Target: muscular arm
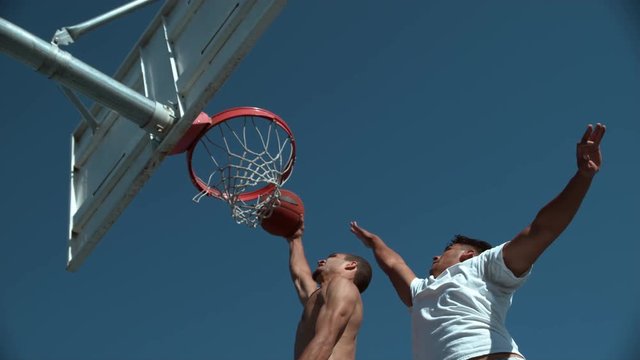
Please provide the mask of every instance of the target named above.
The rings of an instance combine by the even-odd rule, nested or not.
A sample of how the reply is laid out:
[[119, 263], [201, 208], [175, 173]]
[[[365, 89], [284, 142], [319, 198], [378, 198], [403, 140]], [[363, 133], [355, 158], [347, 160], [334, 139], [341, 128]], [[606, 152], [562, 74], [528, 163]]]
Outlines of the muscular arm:
[[302, 241], [302, 236], [304, 228], [303, 223], [300, 228], [291, 238], [287, 239], [289, 244], [289, 264], [290, 274], [299, 298], [302, 304], [306, 303], [309, 297], [317, 288], [317, 283], [313, 280], [311, 271], [309, 265], [305, 256]]
[[578, 146], [577, 154], [578, 162], [578, 170], [560, 194], [540, 210], [532, 223], [519, 233], [516, 237], [506, 244], [503, 250], [503, 258], [506, 265], [517, 277], [525, 273], [545, 250], [568, 226], [577, 212], [592, 182], [593, 177], [600, 167], [601, 159], [599, 145], [606, 128], [598, 123], [594, 131], [589, 126]]
[[320, 310], [316, 321], [315, 334], [298, 359], [299, 360], [327, 360], [331, 355], [336, 344], [341, 337], [354, 311], [360, 295], [357, 288], [352, 281], [342, 278], [338, 278], [331, 281], [327, 287], [325, 298], [325, 303]]
[[592, 179], [576, 174], [561, 193], [544, 207], [539, 212], [532, 223], [518, 234], [515, 238], [505, 245], [503, 252], [504, 261], [507, 266], [516, 276], [520, 276], [526, 272], [543, 252], [562, 233], [572, 220], [589, 188]]
[[364, 245], [372, 249], [373, 253], [378, 264], [388, 277], [395, 289], [401, 301], [408, 307], [412, 307], [412, 299], [410, 287], [411, 281], [416, 277], [413, 271], [407, 265], [402, 257], [397, 253], [386, 245], [382, 239], [376, 235], [358, 226], [356, 222], [352, 222], [350, 225], [353, 233], [362, 241]]

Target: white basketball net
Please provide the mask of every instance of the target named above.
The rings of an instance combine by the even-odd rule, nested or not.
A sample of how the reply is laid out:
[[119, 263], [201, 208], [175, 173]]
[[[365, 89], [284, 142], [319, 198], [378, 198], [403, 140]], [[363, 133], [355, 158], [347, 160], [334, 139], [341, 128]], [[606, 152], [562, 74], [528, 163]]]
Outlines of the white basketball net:
[[[235, 223], [256, 227], [262, 219], [271, 215], [272, 209], [279, 203], [280, 187], [285, 183], [280, 180], [293, 153], [291, 140], [286, 132], [271, 120], [260, 117], [244, 116], [225, 121], [212, 129], [200, 139], [194, 150], [192, 165], [196, 166], [196, 152], [200, 153], [199, 165], [206, 166], [208, 170], [201, 172], [210, 174], [207, 178], [200, 178], [205, 181], [208, 189], [215, 189], [221, 194], [220, 198], [230, 206]], [[274, 191], [252, 200], [244, 201], [240, 199], [240, 195], [263, 188], [272, 184]], [[205, 189], [192, 198], [196, 202], [208, 195], [207, 189]]]

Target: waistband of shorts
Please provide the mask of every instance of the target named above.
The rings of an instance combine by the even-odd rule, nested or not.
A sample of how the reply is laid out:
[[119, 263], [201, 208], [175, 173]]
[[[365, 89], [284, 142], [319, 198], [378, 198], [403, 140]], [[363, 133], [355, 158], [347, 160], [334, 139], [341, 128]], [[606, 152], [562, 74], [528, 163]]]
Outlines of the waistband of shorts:
[[493, 353], [495, 354], [491, 354], [480, 356], [479, 356], [469, 359], [470, 360], [526, 360], [523, 356], [515, 353]]

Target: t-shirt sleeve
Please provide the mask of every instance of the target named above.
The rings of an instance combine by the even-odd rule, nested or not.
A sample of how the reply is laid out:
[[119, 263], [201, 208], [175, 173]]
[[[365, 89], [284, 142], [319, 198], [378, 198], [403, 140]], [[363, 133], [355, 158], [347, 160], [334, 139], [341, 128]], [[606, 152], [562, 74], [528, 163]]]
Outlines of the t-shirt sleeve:
[[414, 297], [425, 288], [426, 284], [425, 283], [425, 279], [421, 279], [416, 277], [411, 281], [410, 286], [411, 295], [412, 299]]
[[484, 272], [483, 276], [486, 280], [494, 283], [508, 289], [515, 289], [521, 286], [525, 282], [529, 275], [531, 270], [527, 271], [523, 276], [519, 277], [515, 276], [512, 272], [506, 265], [503, 258], [503, 248], [505, 244], [504, 243], [484, 252], [478, 257], [481, 262], [481, 267]]

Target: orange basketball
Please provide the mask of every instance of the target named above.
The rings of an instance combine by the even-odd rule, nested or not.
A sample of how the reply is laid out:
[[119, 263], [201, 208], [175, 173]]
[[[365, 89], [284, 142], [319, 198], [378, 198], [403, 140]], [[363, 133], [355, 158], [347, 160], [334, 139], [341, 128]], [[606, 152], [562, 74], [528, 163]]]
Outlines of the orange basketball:
[[301, 217], [304, 213], [304, 206], [300, 197], [294, 193], [285, 189], [281, 189], [280, 202], [278, 206], [274, 208], [271, 215], [261, 221], [261, 225], [264, 230], [273, 235], [284, 237], [288, 237], [294, 234], [300, 225]]

